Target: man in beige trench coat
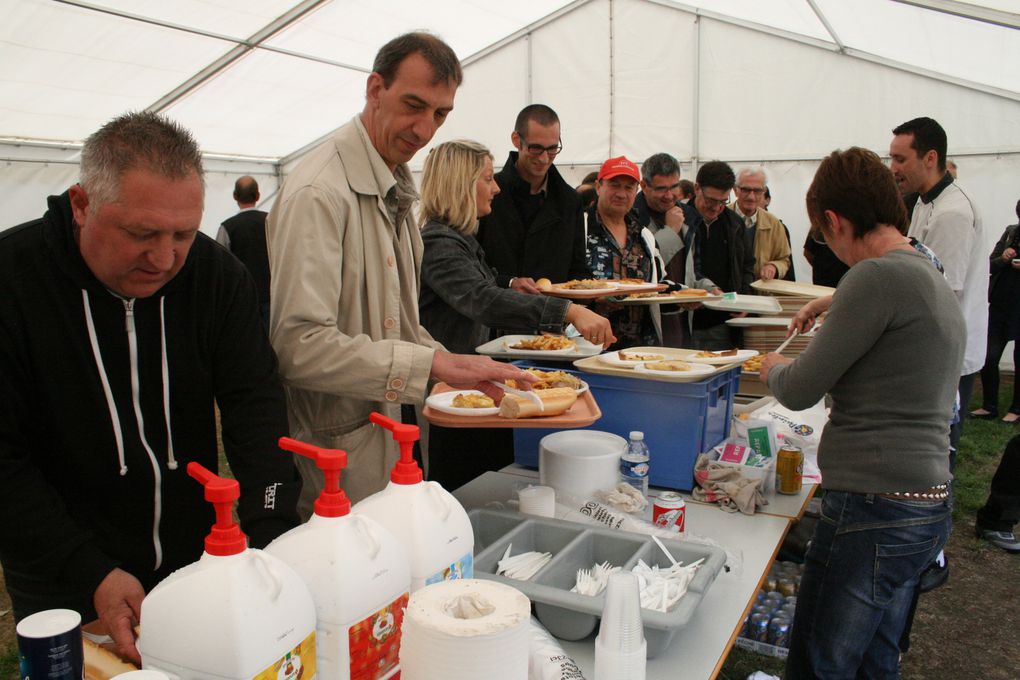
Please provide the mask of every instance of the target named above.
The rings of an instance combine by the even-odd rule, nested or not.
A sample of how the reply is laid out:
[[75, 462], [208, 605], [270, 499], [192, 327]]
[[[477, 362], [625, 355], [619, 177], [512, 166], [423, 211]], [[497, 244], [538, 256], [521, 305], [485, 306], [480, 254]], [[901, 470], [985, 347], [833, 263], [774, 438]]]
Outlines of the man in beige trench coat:
[[[286, 180], [267, 221], [272, 283], [270, 332], [287, 393], [291, 435], [300, 440], [348, 452], [348, 464], [340, 481], [354, 503], [384, 487], [399, 452], [386, 431], [369, 423], [368, 414], [376, 410], [399, 421], [401, 404], [420, 404], [426, 396], [430, 378], [469, 387], [483, 380], [532, 379], [517, 368], [482, 357], [446, 353], [419, 323], [418, 300], [422, 242], [412, 207], [417, 197], [407, 162], [427, 144], [453, 108], [456, 90], [462, 79], [461, 67], [451, 48], [428, 33], [410, 33], [391, 40], [378, 52], [367, 86], [364, 110], [303, 159]], [[324, 481], [311, 460], [297, 457], [304, 483], [299, 510], [307, 517]]]

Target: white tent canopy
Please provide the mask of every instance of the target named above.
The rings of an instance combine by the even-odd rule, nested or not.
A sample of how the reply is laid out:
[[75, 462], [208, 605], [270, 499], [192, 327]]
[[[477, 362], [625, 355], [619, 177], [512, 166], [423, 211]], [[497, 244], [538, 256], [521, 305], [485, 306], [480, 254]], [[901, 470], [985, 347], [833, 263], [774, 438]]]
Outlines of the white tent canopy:
[[[207, 155], [208, 193], [203, 230], [213, 234], [219, 222], [236, 210], [230, 196], [236, 176], [255, 174], [268, 204], [293, 161], [362, 108], [365, 79], [379, 46], [403, 31], [425, 28], [448, 40], [465, 64], [465, 79], [452, 114], [434, 142], [465, 136], [486, 143], [503, 163], [515, 114], [532, 101], [550, 104], [561, 116], [564, 148], [556, 163], [575, 182], [609, 156], [624, 154], [636, 161], [663, 150], [679, 158], [688, 177], [704, 159], [765, 166], [775, 199], [772, 208], [790, 227], [797, 255], [808, 228], [802, 198], [819, 159], [834, 149], [858, 144], [885, 153], [894, 125], [923, 114], [939, 119], [948, 132], [950, 154], [960, 166], [960, 181], [975, 193], [985, 217], [989, 250], [1013, 212], [1020, 188], [1020, 16], [1016, 0], [961, 2], [950, 0], [574, 0], [432, 0], [175, 0], [0, 0], [0, 158], [5, 163], [0, 183], [7, 201], [5, 227], [41, 215], [44, 195], [61, 192], [76, 179], [80, 141], [107, 120], [129, 109], [161, 110], [193, 131]], [[808, 277], [807, 264], [798, 259], [799, 278]]]

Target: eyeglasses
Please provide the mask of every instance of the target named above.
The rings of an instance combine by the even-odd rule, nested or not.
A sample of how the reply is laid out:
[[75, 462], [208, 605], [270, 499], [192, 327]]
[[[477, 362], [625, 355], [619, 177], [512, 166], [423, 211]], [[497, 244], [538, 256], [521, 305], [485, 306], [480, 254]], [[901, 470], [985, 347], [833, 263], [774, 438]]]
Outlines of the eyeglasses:
[[766, 190], [764, 188], [754, 187], [740, 186], [736, 186], [737, 190], [743, 193], [749, 193], [759, 195], [763, 194]]
[[670, 185], [653, 186], [649, 186], [647, 190], [651, 193], [662, 194], [668, 192], [678, 191], [681, 185], [678, 181], [677, 183]]
[[521, 138], [522, 145], [522, 149], [526, 151], [530, 156], [539, 157], [544, 153], [548, 154], [550, 158], [552, 158], [559, 154], [563, 149], [562, 141], [561, 140], [555, 145], [546, 147], [538, 144], [527, 144], [523, 138]]
[[730, 204], [730, 200], [728, 196], [724, 199], [714, 199], [702, 194], [701, 198], [705, 204], [709, 207], [725, 207]]

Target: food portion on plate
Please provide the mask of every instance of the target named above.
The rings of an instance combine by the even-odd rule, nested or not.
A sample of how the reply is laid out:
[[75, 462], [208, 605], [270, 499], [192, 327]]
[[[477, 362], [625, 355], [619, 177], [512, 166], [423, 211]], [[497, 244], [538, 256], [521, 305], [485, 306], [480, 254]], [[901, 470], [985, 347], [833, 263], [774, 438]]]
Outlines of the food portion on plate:
[[742, 372], [756, 373], [760, 372], [761, 365], [765, 357], [765, 354], [759, 354], [742, 363]]
[[686, 288], [673, 291], [668, 294], [671, 297], [679, 298], [694, 297], [703, 297], [708, 296], [708, 291], [703, 289], [695, 288]]
[[622, 278], [613, 281], [619, 284], [629, 286], [640, 286], [649, 285], [649, 283], [643, 279], [637, 278]]
[[509, 349], [517, 350], [540, 351], [565, 351], [575, 349], [577, 344], [575, 340], [566, 337], [561, 335], [541, 335], [536, 337], [522, 339], [514, 344], [508, 345]]
[[560, 387], [546, 389], [536, 392], [543, 404], [545, 410], [541, 410], [537, 404], [526, 398], [510, 394], [505, 394], [500, 404], [498, 415], [503, 418], [512, 419], [561, 415], [571, 408], [578, 398], [577, 390], [567, 387]]
[[[538, 378], [537, 382], [531, 383], [531, 389], [536, 390], [544, 390], [560, 388], [569, 388], [574, 390], [583, 392], [587, 385], [581, 380], [575, 376], [562, 370], [546, 371], [534, 368], [523, 369]], [[507, 379], [506, 384], [511, 387], [521, 388], [514, 379]]]
[[645, 362], [643, 365], [648, 370], [660, 371], [685, 372], [692, 370], [693, 366], [689, 363], [681, 360], [662, 360], [658, 361]]
[[731, 350], [709, 351], [699, 351], [694, 354], [693, 357], [700, 358], [710, 358], [733, 357], [737, 356], [739, 350], [735, 349], [729, 349]]
[[590, 290], [610, 290], [617, 287], [614, 283], [606, 280], [596, 279], [576, 279], [555, 285], [555, 288], [566, 290], [577, 290], [581, 291]]
[[472, 392], [458, 393], [452, 399], [451, 405], [456, 408], [466, 408], [470, 409], [477, 408], [496, 408], [495, 401], [489, 396], [484, 394]]
[[620, 350], [616, 353], [621, 361], [636, 361], [640, 362], [657, 361], [665, 359], [665, 355], [657, 354], [641, 353], [627, 352], [623, 350]]

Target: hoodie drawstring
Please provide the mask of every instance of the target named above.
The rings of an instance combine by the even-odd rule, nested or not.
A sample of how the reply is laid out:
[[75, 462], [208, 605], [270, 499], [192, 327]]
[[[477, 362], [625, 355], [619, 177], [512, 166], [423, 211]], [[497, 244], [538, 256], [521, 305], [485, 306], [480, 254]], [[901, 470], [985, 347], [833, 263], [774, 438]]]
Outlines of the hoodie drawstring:
[[119, 473], [122, 476], [126, 475], [128, 469], [126, 465], [124, 446], [119, 414], [112, 393], [100, 351], [91, 310], [89, 297], [87, 291], [82, 288], [82, 294], [85, 313], [85, 319], [91, 346], [101, 381], [111, 419], [118, 451]]
[[160, 304], [161, 351], [163, 398], [164, 413], [167, 435], [167, 465], [169, 470], [175, 470], [179, 467], [174, 454], [173, 438], [171, 426], [170, 411], [169, 372], [168, 365], [166, 335], [165, 312], [165, 297], [160, 297]]

